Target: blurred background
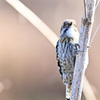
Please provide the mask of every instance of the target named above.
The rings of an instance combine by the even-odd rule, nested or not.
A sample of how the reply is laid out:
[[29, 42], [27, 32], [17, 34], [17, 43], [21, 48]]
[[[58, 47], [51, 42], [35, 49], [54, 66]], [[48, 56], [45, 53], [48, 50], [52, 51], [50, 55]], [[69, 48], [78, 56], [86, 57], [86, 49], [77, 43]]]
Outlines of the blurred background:
[[[0, 100], [64, 100], [65, 98], [65, 87], [63, 84], [58, 71], [56, 60], [56, 56], [55, 49], [47, 39], [29, 22], [4, 0], [0, 0]], [[63, 21], [67, 18], [71, 18], [76, 20], [77, 26], [80, 31], [80, 25], [84, 10], [83, 7], [83, 0], [29, 0], [22, 0], [20, 1], [24, 4], [30, 9], [42, 20], [55, 32], [58, 37], [60, 34], [60, 28]], [[91, 47], [89, 50], [89, 65], [86, 71], [86, 76], [91, 85], [92, 88], [98, 100], [100, 100], [100, 33], [100, 29], [99, 29], [96, 36], [91, 45]], [[100, 23], [100, 3], [96, 10], [94, 24], [92, 34], [92, 36], [97, 27]]]

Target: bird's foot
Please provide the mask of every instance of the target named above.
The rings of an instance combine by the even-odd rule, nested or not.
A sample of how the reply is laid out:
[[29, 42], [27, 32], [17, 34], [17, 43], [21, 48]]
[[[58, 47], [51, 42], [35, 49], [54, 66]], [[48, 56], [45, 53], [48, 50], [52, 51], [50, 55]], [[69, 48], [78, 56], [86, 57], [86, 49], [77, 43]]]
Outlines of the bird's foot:
[[75, 44], [75, 52], [74, 56], [78, 55], [78, 54], [83, 52], [84, 51], [80, 50], [80, 45], [79, 44]]

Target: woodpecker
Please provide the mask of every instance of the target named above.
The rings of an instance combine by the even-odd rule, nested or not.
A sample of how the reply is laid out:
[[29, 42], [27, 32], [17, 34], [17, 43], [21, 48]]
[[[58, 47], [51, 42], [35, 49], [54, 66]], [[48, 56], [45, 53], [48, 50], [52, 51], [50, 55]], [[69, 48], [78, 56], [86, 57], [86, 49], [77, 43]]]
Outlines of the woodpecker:
[[78, 52], [80, 48], [79, 43], [78, 45], [79, 37], [79, 33], [76, 26], [76, 22], [72, 19], [66, 19], [63, 23], [61, 27], [60, 33], [60, 37], [57, 43], [56, 48], [56, 55], [58, 66], [59, 71], [64, 84], [65, 86], [66, 84], [67, 88], [66, 100], [70, 100], [70, 96], [72, 83], [74, 70], [76, 58], [76, 55], [80, 52]]

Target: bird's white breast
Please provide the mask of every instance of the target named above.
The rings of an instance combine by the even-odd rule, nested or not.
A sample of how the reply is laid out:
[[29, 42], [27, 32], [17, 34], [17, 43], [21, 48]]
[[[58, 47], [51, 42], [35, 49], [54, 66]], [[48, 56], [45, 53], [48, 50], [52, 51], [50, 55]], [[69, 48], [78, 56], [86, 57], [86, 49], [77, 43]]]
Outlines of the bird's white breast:
[[79, 39], [79, 34], [78, 30], [74, 27], [70, 27], [72, 28], [68, 28], [68, 29], [65, 33], [65, 35], [74, 39], [74, 43], [78, 43]]

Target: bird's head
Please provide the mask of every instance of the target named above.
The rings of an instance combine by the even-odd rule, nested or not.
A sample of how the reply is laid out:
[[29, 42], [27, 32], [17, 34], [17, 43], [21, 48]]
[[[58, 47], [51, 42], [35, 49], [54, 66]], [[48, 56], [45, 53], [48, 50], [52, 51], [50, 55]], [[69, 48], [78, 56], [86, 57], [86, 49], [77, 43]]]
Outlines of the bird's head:
[[66, 19], [63, 23], [61, 27], [60, 34], [60, 38], [63, 39], [68, 38], [69, 39], [73, 39], [71, 40], [75, 41], [77, 40], [78, 42], [79, 34], [79, 33], [77, 29], [75, 20], [71, 19]]

